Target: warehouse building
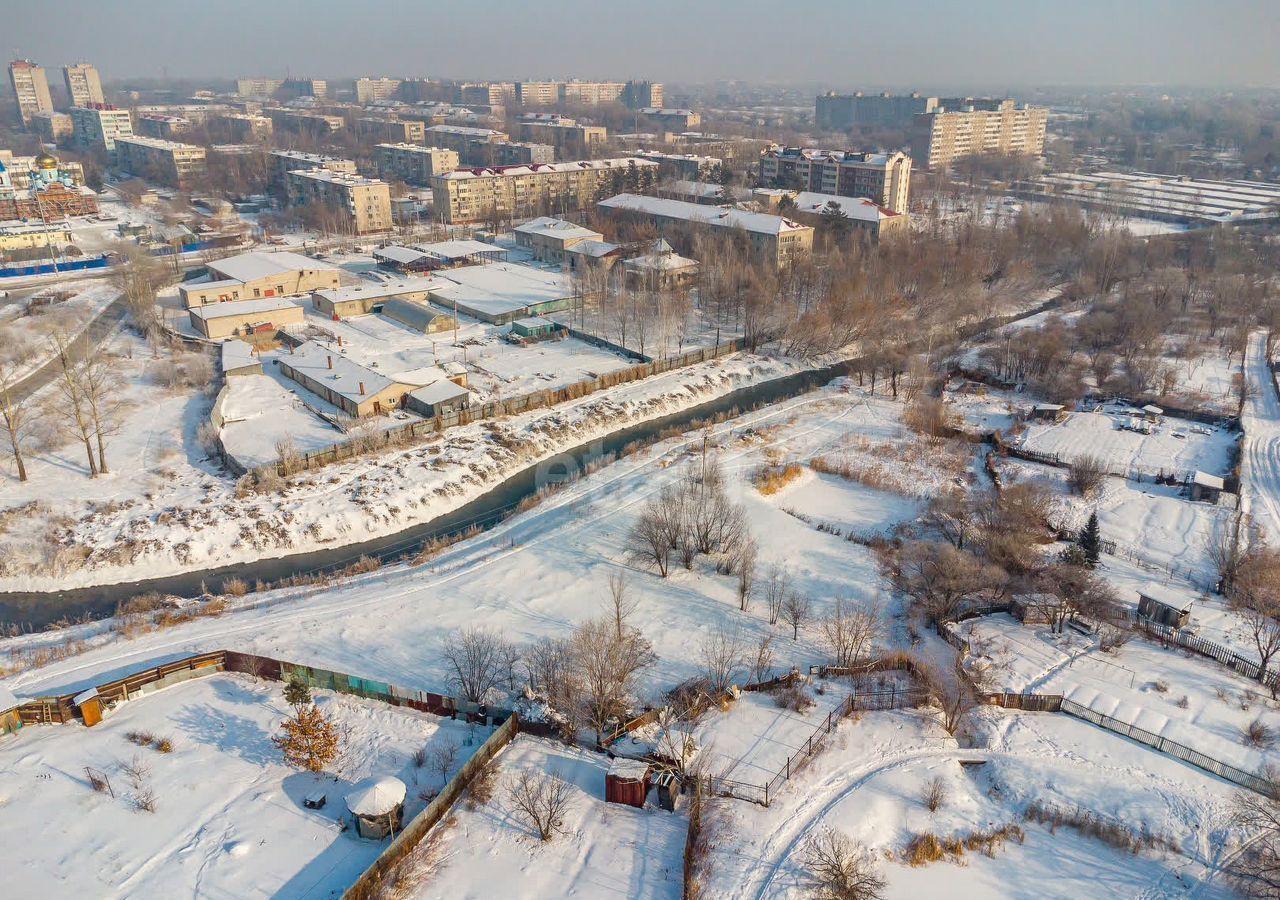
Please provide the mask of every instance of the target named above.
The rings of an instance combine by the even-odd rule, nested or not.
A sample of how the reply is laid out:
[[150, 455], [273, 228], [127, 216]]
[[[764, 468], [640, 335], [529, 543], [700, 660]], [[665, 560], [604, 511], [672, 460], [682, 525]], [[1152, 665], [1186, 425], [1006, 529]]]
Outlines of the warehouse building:
[[303, 307], [284, 298], [275, 297], [220, 303], [190, 308], [188, 313], [190, 322], [197, 332], [207, 338], [218, 339], [265, 334], [272, 335], [284, 325], [304, 323], [305, 315]]

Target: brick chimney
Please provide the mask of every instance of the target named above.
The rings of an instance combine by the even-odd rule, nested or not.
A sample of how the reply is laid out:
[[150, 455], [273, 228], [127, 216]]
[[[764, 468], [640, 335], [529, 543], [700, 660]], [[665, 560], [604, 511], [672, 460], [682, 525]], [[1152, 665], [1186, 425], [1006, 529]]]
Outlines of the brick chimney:
[[327, 356], [327, 368], [331, 370], [333, 369], [333, 361], [332, 356]]
[[359, 381], [359, 393], [362, 397], [365, 393], [365, 385], [363, 381]]

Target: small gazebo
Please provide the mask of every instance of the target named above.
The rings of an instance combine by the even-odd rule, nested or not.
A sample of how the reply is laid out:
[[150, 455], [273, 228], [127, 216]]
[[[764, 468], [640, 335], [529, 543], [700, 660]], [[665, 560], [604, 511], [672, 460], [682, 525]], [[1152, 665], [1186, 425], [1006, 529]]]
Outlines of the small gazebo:
[[345, 798], [347, 808], [351, 815], [356, 832], [361, 838], [380, 839], [400, 830], [403, 816], [403, 806], [407, 790], [406, 785], [399, 779], [391, 776], [369, 777], [356, 784]]

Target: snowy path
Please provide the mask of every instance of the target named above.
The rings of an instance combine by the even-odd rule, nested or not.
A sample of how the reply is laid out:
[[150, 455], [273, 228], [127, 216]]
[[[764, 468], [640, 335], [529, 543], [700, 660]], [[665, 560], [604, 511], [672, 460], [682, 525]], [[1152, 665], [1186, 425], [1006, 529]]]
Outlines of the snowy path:
[[1247, 376], [1255, 389], [1245, 407], [1241, 421], [1245, 434], [1241, 457], [1242, 506], [1274, 546], [1280, 546], [1280, 400], [1274, 386], [1267, 357], [1265, 334], [1259, 331], [1251, 333], [1247, 353]]

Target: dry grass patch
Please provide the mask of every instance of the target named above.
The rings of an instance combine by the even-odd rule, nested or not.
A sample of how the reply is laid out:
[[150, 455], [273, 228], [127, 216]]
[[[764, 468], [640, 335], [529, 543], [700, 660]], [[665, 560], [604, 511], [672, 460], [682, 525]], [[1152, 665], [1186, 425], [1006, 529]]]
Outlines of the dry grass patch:
[[753, 484], [761, 495], [768, 496], [776, 494], [799, 477], [803, 472], [803, 467], [798, 463], [793, 462], [780, 465], [773, 465], [765, 466], [757, 470], [753, 476]]

